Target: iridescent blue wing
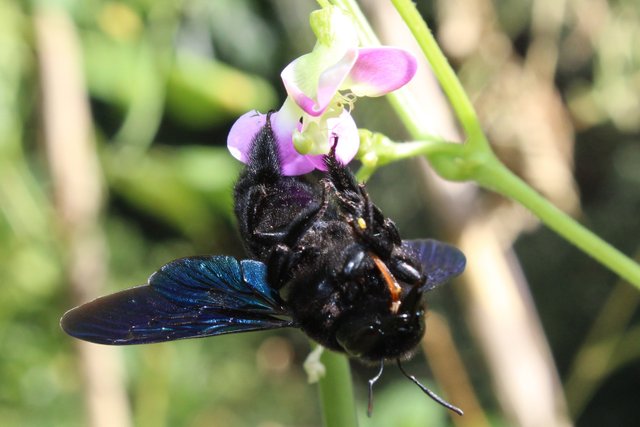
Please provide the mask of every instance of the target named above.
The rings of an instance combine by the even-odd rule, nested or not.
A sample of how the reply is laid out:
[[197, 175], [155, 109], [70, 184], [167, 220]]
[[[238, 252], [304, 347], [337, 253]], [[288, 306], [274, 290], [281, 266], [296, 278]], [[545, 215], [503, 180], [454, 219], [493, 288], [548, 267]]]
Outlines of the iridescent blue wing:
[[117, 345], [151, 343], [232, 333], [294, 326], [289, 313], [277, 292], [266, 283], [266, 268], [263, 263], [251, 260], [238, 261], [230, 256], [213, 256], [209, 257], [191, 257], [172, 261], [161, 268], [150, 277], [147, 284], [102, 297], [68, 311], [61, 319], [61, 326], [70, 336], [96, 343]]
[[431, 239], [425, 239], [421, 240], [407, 240], [403, 241], [403, 246], [414, 252], [423, 265], [423, 271], [427, 279], [423, 287], [424, 292], [429, 291], [446, 282], [450, 279], [462, 273], [466, 264], [466, 259], [463, 253], [455, 247], [439, 241]]

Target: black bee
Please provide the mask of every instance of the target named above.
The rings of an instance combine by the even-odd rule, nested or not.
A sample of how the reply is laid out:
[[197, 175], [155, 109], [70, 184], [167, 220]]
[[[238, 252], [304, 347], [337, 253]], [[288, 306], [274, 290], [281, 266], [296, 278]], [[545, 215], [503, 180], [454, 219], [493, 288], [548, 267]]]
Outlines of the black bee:
[[296, 326], [324, 347], [366, 361], [380, 364], [380, 372], [369, 381], [369, 414], [372, 406], [372, 385], [380, 377], [384, 361], [395, 360], [403, 373], [438, 403], [462, 415], [461, 410], [443, 400], [405, 372], [400, 363], [413, 352], [424, 334], [425, 293], [462, 272], [466, 259], [458, 249], [435, 240], [402, 240], [395, 224], [372, 203], [364, 185], [357, 183], [352, 173], [335, 158], [335, 146], [325, 158], [328, 174], [314, 185], [301, 178], [282, 175], [276, 141], [267, 115], [266, 123], [253, 140], [248, 162], [235, 187], [235, 209], [241, 236], [252, 259], [239, 261], [229, 256], [188, 257], [170, 262], [151, 275], [147, 284], [102, 297], [68, 311], [61, 320], [61, 326], [69, 335], [95, 343], [117, 345], [151, 343], [240, 332]]

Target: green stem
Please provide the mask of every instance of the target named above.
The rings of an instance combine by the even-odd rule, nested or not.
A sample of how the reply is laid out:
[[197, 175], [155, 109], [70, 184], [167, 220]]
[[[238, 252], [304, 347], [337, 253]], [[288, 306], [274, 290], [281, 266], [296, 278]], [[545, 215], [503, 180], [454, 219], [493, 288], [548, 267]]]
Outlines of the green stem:
[[371, 165], [364, 163], [356, 175], [359, 182], [366, 182], [377, 169], [377, 168], [386, 164], [400, 160], [421, 156], [429, 157], [438, 155], [451, 156], [456, 156], [459, 152], [463, 151], [463, 146], [459, 144], [431, 141], [413, 141], [401, 143], [392, 143], [388, 146], [380, 147], [374, 151], [379, 158], [375, 165]]
[[346, 356], [327, 350], [322, 353], [321, 361], [326, 368], [326, 374], [319, 382], [319, 390], [324, 423], [324, 427], [356, 427], [358, 424], [355, 409], [355, 404], [349, 362]]
[[549, 227], [582, 250], [640, 289], [640, 265], [629, 258], [610, 244], [594, 234], [572, 218], [549, 202], [508, 169], [493, 156], [489, 161], [479, 168], [475, 176], [474, 180], [483, 186], [515, 200], [527, 208], [545, 223]]
[[440, 49], [428, 26], [411, 0], [391, 0], [397, 10], [414, 36], [431, 66], [443, 90], [447, 96], [460, 123], [463, 128], [468, 139], [468, 143], [478, 149], [489, 149], [489, 145], [472, 104], [456, 75], [445, 56]]
[[377, 169], [377, 166], [372, 166], [362, 165], [356, 174], [356, 178], [358, 182], [363, 183], [367, 182], [372, 175], [374, 174]]

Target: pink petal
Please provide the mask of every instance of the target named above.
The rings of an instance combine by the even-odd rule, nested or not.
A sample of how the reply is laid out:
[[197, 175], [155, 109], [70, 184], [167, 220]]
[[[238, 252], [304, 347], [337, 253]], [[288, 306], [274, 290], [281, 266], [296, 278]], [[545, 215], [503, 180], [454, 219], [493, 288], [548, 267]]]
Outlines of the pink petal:
[[266, 123], [266, 115], [253, 110], [239, 117], [233, 125], [229, 132], [227, 140], [227, 146], [232, 156], [244, 163], [247, 163], [252, 142], [255, 136]]
[[349, 89], [357, 96], [380, 96], [395, 90], [403, 86], [414, 77], [417, 67], [417, 62], [414, 56], [406, 50], [392, 47], [359, 48], [358, 58], [349, 76], [341, 87]]
[[278, 144], [281, 163], [281, 167], [283, 175], [290, 176], [302, 175], [312, 171], [314, 167], [305, 156], [297, 152], [293, 144], [292, 137], [292, 132], [300, 126], [299, 122], [288, 114], [285, 113], [281, 111], [274, 113], [271, 117], [272, 128], [276, 137]]
[[325, 110], [345, 80], [349, 75], [353, 67], [357, 60], [359, 49], [355, 48], [348, 50], [342, 58], [338, 62], [321, 73], [318, 81], [317, 98], [317, 104], [319, 115]]
[[[322, 66], [323, 60], [320, 53], [313, 52], [297, 59], [291, 63], [282, 71], [281, 76], [288, 95], [295, 101], [298, 106], [308, 114], [315, 117], [319, 116], [324, 112], [339, 88], [349, 74], [358, 57], [358, 48], [346, 49], [346, 52], [340, 59], [323, 70], [308, 69], [314, 66]], [[299, 81], [301, 75], [308, 79], [314, 79], [318, 75], [314, 94], [302, 87], [304, 82]], [[311, 55], [318, 56], [318, 61], [311, 61]]]
[[[274, 132], [278, 145], [281, 163], [282, 173], [288, 176], [292, 176], [304, 174], [312, 171], [315, 167], [305, 156], [298, 153], [294, 148], [291, 136], [293, 131], [297, 127], [297, 122], [293, 121], [285, 114], [280, 114], [276, 112], [271, 115], [272, 128]], [[246, 113], [237, 120], [232, 127], [229, 133], [227, 141], [227, 145], [230, 152], [234, 157], [244, 163], [248, 162], [251, 144], [256, 135], [266, 123], [266, 115], [258, 112], [254, 110]]]
[[[330, 144], [333, 144], [333, 135], [338, 136], [338, 142], [336, 148], [336, 157], [341, 163], [346, 165], [354, 158], [358, 151], [359, 147], [359, 135], [357, 126], [350, 113], [344, 110], [339, 117], [328, 119], [327, 124], [329, 131]], [[307, 158], [317, 169], [325, 171], [327, 170], [323, 159], [324, 155], [308, 155]]]
[[315, 168], [314, 164], [307, 158], [309, 157], [297, 153], [294, 148], [292, 153], [290, 151], [291, 157], [287, 158], [283, 158], [282, 167], [282, 174], [286, 176], [296, 176], [306, 174], [314, 170]]

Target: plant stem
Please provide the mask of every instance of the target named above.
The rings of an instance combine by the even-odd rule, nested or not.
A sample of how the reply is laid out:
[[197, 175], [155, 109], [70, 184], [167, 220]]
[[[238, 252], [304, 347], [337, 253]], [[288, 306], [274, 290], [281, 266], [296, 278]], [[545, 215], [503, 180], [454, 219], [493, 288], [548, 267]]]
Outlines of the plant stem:
[[534, 190], [496, 159], [497, 158], [493, 158], [480, 168], [474, 179], [481, 185], [508, 197], [518, 202], [527, 208], [546, 224], [550, 228], [591, 256], [640, 289], [640, 265], [629, 258], [610, 244], [594, 234], [554, 205]]
[[324, 424], [325, 427], [356, 427], [358, 424], [355, 409], [355, 404], [349, 362], [346, 356], [325, 349], [320, 359], [326, 368], [326, 374], [319, 382], [319, 388]]
[[468, 145], [463, 145], [430, 141], [416, 142], [405, 144], [392, 144], [398, 147], [396, 151], [385, 148], [386, 159], [395, 158], [405, 158], [413, 154], [421, 154], [426, 156], [434, 168], [440, 175], [452, 180], [464, 180], [471, 179], [480, 185], [514, 200], [528, 209], [550, 228], [585, 252], [640, 289], [640, 265], [586, 228], [550, 202], [518, 177], [499, 161], [491, 152], [487, 153], [475, 154]]
[[465, 91], [445, 56], [440, 49], [428, 26], [411, 0], [391, 0], [397, 10], [414, 36], [431, 66], [437, 79], [450, 102], [455, 113], [468, 139], [468, 144], [480, 149], [489, 149], [489, 144], [485, 136], [474, 108]]

